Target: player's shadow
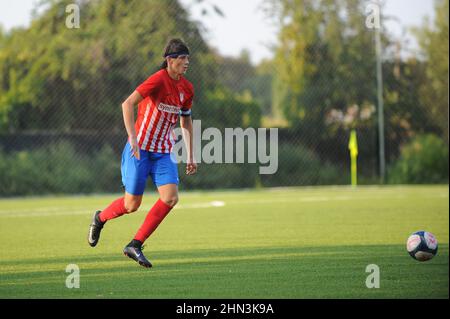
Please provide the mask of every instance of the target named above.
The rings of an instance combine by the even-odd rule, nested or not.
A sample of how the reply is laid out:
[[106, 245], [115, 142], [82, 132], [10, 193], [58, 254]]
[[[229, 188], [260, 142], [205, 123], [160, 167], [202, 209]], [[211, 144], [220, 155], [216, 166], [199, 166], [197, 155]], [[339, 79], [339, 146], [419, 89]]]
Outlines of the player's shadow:
[[[92, 274], [118, 273], [143, 270], [148, 271], [168, 271], [175, 270], [180, 271], [207, 266], [229, 265], [235, 267], [236, 265], [249, 263], [254, 264], [262, 263], [266, 265], [285, 261], [300, 261], [304, 264], [312, 263], [313, 268], [316, 261], [322, 263], [328, 261], [338, 267], [338, 261], [347, 262], [351, 260], [368, 263], [384, 263], [395, 257], [397, 262], [402, 261], [406, 263], [410, 263], [410, 258], [406, 253], [403, 245], [364, 245], [360, 246], [336, 246], [302, 247], [291, 246], [287, 247], [255, 247], [179, 250], [171, 250], [167, 251], [161, 250], [144, 250], [145, 255], [155, 266], [151, 269], [145, 269], [119, 252], [106, 254], [97, 253], [90, 255], [78, 255], [38, 258], [22, 260], [19, 264], [26, 264], [26, 269], [20, 269], [20, 265], [16, 271], [10, 270], [2, 274], [3, 279], [8, 278], [20, 278], [22, 274], [31, 277], [41, 277], [45, 274], [49, 275], [61, 273], [61, 268], [71, 264], [77, 264], [82, 271]], [[18, 260], [2, 260], [0, 264], [0, 274], [3, 268], [18, 265]], [[448, 245], [439, 246], [440, 254], [448, 253]]]
[[[211, 296], [232, 297], [237, 293], [242, 296], [264, 297], [264, 295], [289, 298], [301, 296], [327, 297], [326, 292], [340, 291], [340, 297], [351, 296], [352, 289], [369, 295], [367, 288], [362, 290], [367, 274], [365, 270], [367, 265], [376, 264], [380, 266], [384, 280], [397, 280], [399, 270], [404, 269], [401, 278], [406, 282], [414, 282], [419, 274], [440, 273], [431, 279], [448, 278], [448, 244], [441, 244], [436, 258], [427, 263], [426, 269], [421, 263], [415, 261], [406, 253], [404, 245], [381, 245], [306, 247], [299, 246], [273, 247], [259, 247], [175, 250], [143, 250], [154, 265], [150, 270], [140, 266], [132, 260], [118, 253], [102, 254], [98, 252], [90, 255], [86, 254], [18, 260], [0, 261], [0, 297], [17, 296], [37, 296], [58, 297], [99, 297], [133, 296], [138, 293], [148, 298], [193, 296], [201, 298]], [[81, 290], [70, 290], [65, 287], [65, 282], [68, 275], [65, 270], [68, 264], [75, 264], [79, 266], [82, 286]], [[439, 290], [436, 294], [440, 296], [449, 289], [438, 282]], [[383, 293], [383, 290], [371, 292], [371, 296]], [[317, 287], [321, 287], [322, 291], [317, 293]]]

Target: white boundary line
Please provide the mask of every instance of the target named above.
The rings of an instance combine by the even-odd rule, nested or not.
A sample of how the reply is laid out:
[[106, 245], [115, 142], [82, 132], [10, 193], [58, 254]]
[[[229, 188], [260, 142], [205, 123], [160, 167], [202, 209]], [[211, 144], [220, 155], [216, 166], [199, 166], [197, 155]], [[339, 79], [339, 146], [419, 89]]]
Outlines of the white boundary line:
[[[236, 205], [249, 204], [253, 205], [275, 203], [289, 203], [293, 202], [308, 203], [319, 202], [342, 201], [359, 201], [374, 200], [378, 199], [382, 200], [389, 199], [404, 199], [409, 197], [405, 195], [383, 196], [332, 196], [331, 197], [323, 196], [295, 197], [256, 199], [231, 200], [223, 201], [217, 200], [213, 201], [187, 204], [180, 204], [175, 206], [174, 210], [196, 209], [213, 208], [218, 208], [223, 207], [226, 205]], [[33, 208], [29, 210], [0, 210], [0, 218], [29, 217], [67, 216], [76, 215], [82, 215], [91, 216], [94, 209], [87, 207], [83, 210], [66, 207], [47, 207]], [[448, 194], [428, 194], [427, 198], [448, 198]]]

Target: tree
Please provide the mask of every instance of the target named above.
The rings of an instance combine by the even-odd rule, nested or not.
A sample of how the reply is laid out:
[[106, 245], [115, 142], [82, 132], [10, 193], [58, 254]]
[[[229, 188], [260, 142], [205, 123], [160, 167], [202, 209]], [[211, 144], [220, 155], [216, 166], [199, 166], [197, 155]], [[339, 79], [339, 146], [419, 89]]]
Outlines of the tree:
[[218, 69], [218, 82], [231, 92], [241, 96], [248, 96], [260, 105], [264, 114], [269, 116], [271, 113], [271, 105], [273, 66], [273, 61], [264, 61], [255, 67], [251, 64], [249, 52], [244, 49], [239, 57], [223, 57], [217, 54], [216, 53], [216, 58]]
[[249, 91], [254, 98], [261, 106], [261, 110], [264, 115], [273, 117], [277, 114], [273, 114], [272, 105], [272, 86], [274, 71], [274, 65], [273, 61], [269, 60], [264, 60], [255, 67], [255, 74], [247, 79], [245, 79], [244, 85], [245, 89]]
[[47, 0], [40, 2], [46, 9], [33, 20], [30, 28], [14, 30], [2, 40], [2, 50], [0, 56], [0, 130], [17, 130], [39, 128], [66, 130], [83, 129], [92, 129], [123, 130], [123, 122], [120, 112], [121, 102], [150, 74], [157, 70], [163, 60], [162, 50], [170, 37], [182, 37], [192, 49], [191, 68], [196, 71], [187, 74], [196, 87], [196, 101], [204, 99], [206, 91], [214, 87], [216, 73], [213, 58], [195, 23], [189, 21], [187, 13], [176, 0], [122, 0], [80, 1], [81, 25], [80, 29], [68, 29], [65, 24], [66, 16], [65, 7], [74, 2], [67, 0]]
[[232, 57], [223, 57], [217, 54], [216, 59], [218, 67], [218, 73], [221, 75], [217, 78], [219, 82], [232, 91], [237, 92], [241, 92], [246, 88], [245, 83], [246, 79], [255, 76], [255, 69], [252, 65], [250, 61], [250, 57], [248, 51], [242, 51], [240, 56], [236, 58]]
[[274, 106], [283, 110], [283, 114], [292, 126], [305, 133], [307, 138], [326, 138], [328, 133], [325, 121], [327, 113], [333, 110], [345, 111], [349, 106], [356, 105], [373, 104], [375, 83], [373, 34], [366, 28], [363, 2], [358, 0], [321, 0], [317, 1], [293, 0], [294, 1], [282, 0], [273, 2], [273, 10], [281, 25], [275, 61], [277, 74], [274, 84]]
[[432, 27], [427, 19], [421, 29], [416, 29], [416, 34], [420, 45], [426, 60], [425, 81], [420, 90], [420, 100], [427, 107], [427, 111], [440, 128], [442, 132], [442, 134], [448, 145], [448, 138], [449, 134], [448, 127], [448, 101], [448, 88], [449, 84], [448, 80], [449, 72], [449, 0], [435, 0], [435, 21]]

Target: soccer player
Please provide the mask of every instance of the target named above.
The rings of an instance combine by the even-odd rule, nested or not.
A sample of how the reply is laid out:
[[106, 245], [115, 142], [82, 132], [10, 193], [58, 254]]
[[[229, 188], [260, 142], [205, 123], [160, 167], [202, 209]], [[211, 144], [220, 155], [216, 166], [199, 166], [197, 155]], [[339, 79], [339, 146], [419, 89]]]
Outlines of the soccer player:
[[[183, 139], [186, 144], [188, 156], [187, 160], [186, 175], [196, 174], [197, 166], [193, 159], [192, 128], [191, 110], [194, 93], [192, 84], [182, 76], [188, 70], [189, 60], [189, 49], [181, 39], [171, 39], [165, 48], [164, 61], [159, 70], [144, 81], [122, 104], [123, 117], [128, 137], [128, 141], [123, 149], [121, 165], [122, 182], [125, 189], [125, 194], [111, 203], [105, 210], [95, 212], [89, 229], [88, 240], [90, 246], [95, 247], [99, 240], [101, 231], [107, 221], [136, 211], [141, 204], [146, 182], [149, 175], [158, 190], [159, 198], [148, 213], [143, 223], [131, 241], [123, 250], [124, 254], [146, 268], [153, 266], [142, 253], [143, 243], [154, 231], [178, 201], [178, 176], [177, 165], [171, 151], [174, 144], [173, 129], [181, 115], [180, 125], [183, 130]], [[134, 124], [134, 107], [138, 103], [138, 114]]]

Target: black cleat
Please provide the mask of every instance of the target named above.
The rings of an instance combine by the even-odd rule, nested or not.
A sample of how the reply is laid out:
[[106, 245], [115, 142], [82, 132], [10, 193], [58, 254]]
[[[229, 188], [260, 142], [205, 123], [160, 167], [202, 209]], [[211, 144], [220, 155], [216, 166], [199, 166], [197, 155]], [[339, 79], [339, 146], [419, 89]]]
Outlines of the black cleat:
[[94, 214], [92, 222], [89, 229], [88, 240], [89, 244], [91, 247], [95, 247], [99, 241], [101, 229], [102, 229], [105, 223], [106, 222], [101, 222], [99, 218], [99, 213], [100, 215], [101, 211], [98, 211]]
[[146, 258], [142, 252], [143, 247], [141, 242], [137, 241], [138, 240], [134, 240], [128, 244], [124, 249], [123, 251], [124, 255], [134, 260], [140, 264], [142, 266], [148, 268], [152, 267], [152, 264]]

